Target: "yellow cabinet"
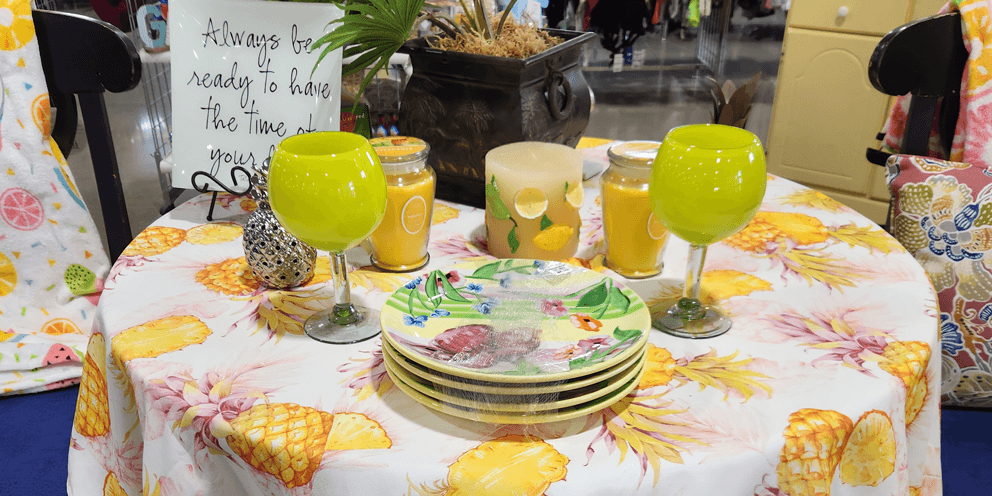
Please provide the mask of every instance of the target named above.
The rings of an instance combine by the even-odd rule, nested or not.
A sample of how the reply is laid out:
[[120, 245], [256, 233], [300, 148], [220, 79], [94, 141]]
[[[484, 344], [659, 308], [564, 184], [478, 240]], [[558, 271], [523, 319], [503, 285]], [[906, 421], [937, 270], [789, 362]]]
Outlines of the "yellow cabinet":
[[795, 0], [789, 14], [789, 22], [790, 26], [818, 29], [826, 29], [883, 35], [902, 24], [911, 0]]
[[865, 68], [878, 40], [868, 36], [788, 28], [784, 49], [787, 54], [779, 69], [776, 102], [768, 146], [769, 162], [775, 165], [772, 172], [811, 184], [851, 191], [865, 191], [868, 185], [864, 149], [875, 144], [875, 135], [882, 126], [888, 97], [874, 89], [868, 79]]
[[934, 15], [944, 2], [936, 0], [794, 0], [789, 15], [780, 64], [767, 146], [769, 172], [811, 186], [859, 211], [877, 223], [883, 223], [886, 218], [889, 196], [884, 180], [884, 170], [865, 160], [865, 148], [878, 146], [875, 136], [881, 129], [889, 110], [890, 98], [874, 89], [867, 78], [867, 68], [872, 52], [885, 33], [913, 19]]

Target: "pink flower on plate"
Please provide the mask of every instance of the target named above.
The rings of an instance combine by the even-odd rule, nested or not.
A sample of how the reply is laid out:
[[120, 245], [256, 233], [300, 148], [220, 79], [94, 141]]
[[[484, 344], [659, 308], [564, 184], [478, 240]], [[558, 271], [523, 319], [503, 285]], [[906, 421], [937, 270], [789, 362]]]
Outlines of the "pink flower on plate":
[[541, 299], [537, 301], [536, 305], [537, 309], [548, 315], [556, 317], [562, 317], [567, 315], [568, 311], [564, 306], [562, 300]]
[[577, 343], [579, 348], [580, 348], [584, 351], [588, 351], [597, 349], [602, 347], [606, 347], [610, 346], [610, 337], [599, 336], [601, 337], [593, 337], [581, 340]]
[[453, 270], [448, 272], [445, 276], [449, 283], [454, 284], [458, 283], [462, 281], [462, 277], [460, 275], [457, 270]]

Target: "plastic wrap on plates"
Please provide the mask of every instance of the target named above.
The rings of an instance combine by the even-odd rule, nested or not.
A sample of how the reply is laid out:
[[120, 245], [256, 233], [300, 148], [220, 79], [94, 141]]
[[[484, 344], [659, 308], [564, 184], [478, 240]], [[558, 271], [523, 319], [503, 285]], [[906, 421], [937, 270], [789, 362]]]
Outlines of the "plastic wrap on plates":
[[382, 310], [383, 344], [387, 370], [399, 388], [424, 405], [450, 414], [479, 421], [505, 423], [538, 423], [582, 415], [610, 405], [635, 387], [642, 371], [650, 316], [645, 304], [629, 288], [599, 273], [565, 263], [510, 259], [466, 263], [417, 277], [391, 295]]

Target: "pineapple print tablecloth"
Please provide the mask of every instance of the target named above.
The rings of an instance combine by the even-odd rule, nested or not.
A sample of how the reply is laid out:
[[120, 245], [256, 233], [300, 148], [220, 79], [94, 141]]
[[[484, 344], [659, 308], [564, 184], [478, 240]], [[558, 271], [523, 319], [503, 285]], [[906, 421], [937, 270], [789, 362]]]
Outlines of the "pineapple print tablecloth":
[[[346, 346], [323, 345], [301, 335], [301, 322], [315, 310], [332, 304], [327, 256], [319, 257], [313, 282], [291, 291], [261, 289], [244, 262], [240, 226], [254, 207], [252, 200], [221, 195], [216, 221], [206, 223], [207, 195], [187, 202], [141, 233], [110, 272], [97, 313], [97, 329], [88, 346], [70, 450], [69, 481], [71, 495], [126, 494], [204, 494], [575, 495], [579, 494], [860, 495], [941, 494], [938, 406], [940, 391], [938, 317], [934, 292], [921, 267], [891, 237], [855, 212], [818, 193], [779, 178], [770, 178], [764, 207], [747, 229], [710, 249], [702, 285], [705, 297], [734, 315], [734, 328], [725, 336], [703, 341], [682, 340], [656, 332], [651, 335], [646, 373], [635, 391], [609, 408], [575, 420], [529, 426], [480, 424], [433, 412], [404, 395], [386, 376], [379, 339]], [[434, 213], [428, 271], [488, 256], [482, 234], [483, 211], [439, 202]], [[377, 272], [360, 249], [349, 253], [353, 299], [368, 305], [381, 305], [392, 291], [414, 277]], [[655, 309], [679, 296], [687, 249], [683, 241], [670, 241], [663, 275], [643, 281], [624, 281]], [[580, 252], [570, 262], [605, 272], [597, 179], [586, 182]], [[583, 148], [586, 160], [605, 166], [607, 142]]]

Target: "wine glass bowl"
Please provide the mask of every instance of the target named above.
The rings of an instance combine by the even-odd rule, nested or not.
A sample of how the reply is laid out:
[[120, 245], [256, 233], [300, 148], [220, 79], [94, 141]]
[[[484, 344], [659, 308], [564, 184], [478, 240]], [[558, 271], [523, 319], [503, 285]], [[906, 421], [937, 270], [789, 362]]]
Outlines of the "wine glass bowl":
[[717, 309], [703, 304], [698, 299], [699, 284], [705, 259], [706, 246], [732, 235], [747, 225], [757, 211], [764, 196], [767, 177], [764, 151], [759, 139], [744, 129], [721, 125], [701, 124], [676, 127], [666, 135], [652, 168], [649, 190], [652, 208], [659, 221], [673, 234], [689, 242], [691, 246], [685, 291], [681, 299], [653, 324], [662, 331], [682, 337], [705, 338], [722, 334], [730, 329], [730, 319]]
[[304, 330], [308, 336], [319, 341], [338, 344], [354, 343], [379, 334], [378, 310], [353, 305], [350, 300], [350, 289], [345, 251], [356, 246], [371, 234], [383, 219], [386, 205], [386, 180], [381, 164], [368, 140], [357, 134], [342, 132], [317, 132], [288, 137], [277, 146], [271, 160], [267, 183], [269, 202], [275, 216], [286, 230], [307, 244], [330, 253], [335, 303], [333, 308], [318, 312], [305, 321]]
[[271, 162], [269, 176], [269, 191], [271, 206], [276, 217], [285, 228], [307, 244], [328, 252], [342, 252], [354, 247], [371, 234], [381, 221], [384, 214], [386, 197], [385, 176], [377, 155], [367, 140], [360, 135], [343, 132], [320, 132], [293, 136], [285, 139], [277, 146]]

